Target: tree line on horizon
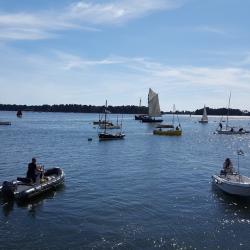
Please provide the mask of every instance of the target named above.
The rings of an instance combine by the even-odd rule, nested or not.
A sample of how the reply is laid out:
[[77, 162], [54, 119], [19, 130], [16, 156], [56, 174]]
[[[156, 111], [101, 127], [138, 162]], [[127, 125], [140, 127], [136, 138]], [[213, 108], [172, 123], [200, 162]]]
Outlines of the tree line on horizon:
[[[46, 105], [48, 104], [40, 105], [28, 105], [6, 104], [0, 104], [0, 111], [15, 111], [22, 110], [20, 111], [41, 112], [55, 112], [78, 113], [104, 113], [105, 109], [105, 106], [86, 105], [76, 104], [62, 104]], [[128, 105], [124, 106], [108, 106], [107, 108], [109, 112], [117, 114], [148, 114], [148, 107], [142, 106]], [[219, 108], [215, 109], [207, 107], [206, 109], [208, 115], [227, 115], [228, 109], [226, 108]], [[246, 110], [243, 111], [239, 109], [230, 109], [229, 111], [229, 115], [234, 116], [250, 116], [250, 112]], [[177, 114], [203, 115], [203, 108], [192, 111], [176, 111]], [[172, 114], [172, 110], [168, 112], [161, 112], [164, 114]]]

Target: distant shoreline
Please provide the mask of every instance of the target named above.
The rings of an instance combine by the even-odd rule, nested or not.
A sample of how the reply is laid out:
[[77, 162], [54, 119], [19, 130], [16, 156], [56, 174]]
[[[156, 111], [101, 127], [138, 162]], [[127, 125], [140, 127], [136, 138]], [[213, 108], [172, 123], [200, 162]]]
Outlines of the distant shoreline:
[[[76, 104], [70, 104], [48, 105], [27, 105], [5, 104], [0, 104], [0, 111], [13, 111], [17, 112], [19, 110], [27, 112], [48, 112], [71, 113], [103, 113], [105, 110], [105, 106], [84, 105]], [[107, 106], [110, 113], [117, 114], [148, 114], [148, 108], [144, 106], [127, 105], [125, 106]], [[229, 111], [225, 108], [219, 108], [215, 109], [207, 107], [207, 114], [215, 116], [226, 116]], [[228, 116], [250, 116], [250, 112], [246, 110], [244, 111], [237, 109], [230, 109]], [[176, 111], [177, 114], [182, 115], [203, 115], [203, 108], [193, 111]], [[173, 114], [170, 110], [169, 112], [162, 112], [162, 114]]]

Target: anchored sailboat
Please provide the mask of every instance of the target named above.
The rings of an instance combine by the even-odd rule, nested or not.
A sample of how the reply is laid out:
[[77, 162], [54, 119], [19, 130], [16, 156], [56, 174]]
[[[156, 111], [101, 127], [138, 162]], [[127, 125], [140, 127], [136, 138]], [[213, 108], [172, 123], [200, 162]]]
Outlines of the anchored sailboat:
[[205, 105], [204, 104], [203, 114], [201, 120], [199, 120], [199, 123], [208, 123], [208, 119]]
[[150, 88], [149, 90], [148, 99], [148, 107], [149, 111], [148, 116], [146, 116], [142, 118], [142, 122], [152, 123], [153, 122], [161, 122], [164, 120], [162, 119], [156, 119], [156, 117], [161, 117], [161, 113], [160, 108], [158, 94], [156, 93]]
[[[104, 131], [98, 134], [100, 142], [101, 141], [108, 140], [113, 140], [122, 139], [125, 137], [125, 133], [124, 135], [120, 129], [120, 132], [112, 134], [113, 133], [108, 133], [107, 130], [107, 114], [109, 111], [107, 109], [107, 100], [106, 100], [104, 116], [105, 117], [104, 122]], [[120, 127], [121, 129], [122, 127], [122, 123]]]

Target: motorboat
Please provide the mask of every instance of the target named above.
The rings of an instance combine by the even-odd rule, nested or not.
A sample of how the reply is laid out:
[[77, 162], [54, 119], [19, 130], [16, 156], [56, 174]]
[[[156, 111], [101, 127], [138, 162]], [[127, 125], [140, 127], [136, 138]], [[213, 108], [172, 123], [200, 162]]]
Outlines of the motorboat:
[[64, 172], [61, 168], [55, 167], [57, 168], [52, 168], [45, 170], [43, 176], [40, 180], [35, 183], [32, 183], [30, 179], [21, 177], [17, 177], [17, 180], [11, 181], [4, 181], [2, 185], [1, 187], [0, 185], [0, 192], [4, 198], [22, 200], [28, 200], [38, 196], [50, 190], [54, 190], [59, 185], [63, 184], [64, 180]]
[[228, 174], [221, 173], [217, 175], [212, 175], [212, 180], [213, 184], [224, 192], [232, 195], [245, 196], [250, 196], [250, 178], [246, 176], [239, 174], [236, 172], [231, 174], [226, 173]]

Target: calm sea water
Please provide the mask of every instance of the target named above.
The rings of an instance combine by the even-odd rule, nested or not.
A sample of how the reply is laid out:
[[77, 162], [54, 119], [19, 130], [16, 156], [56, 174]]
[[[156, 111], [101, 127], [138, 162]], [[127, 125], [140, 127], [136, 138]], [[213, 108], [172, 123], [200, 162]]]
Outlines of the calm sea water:
[[[231, 157], [237, 167], [236, 149], [240, 148], [245, 151], [245, 156], [240, 158], [240, 173], [250, 176], [250, 135], [238, 136], [214, 135], [220, 117], [209, 117], [209, 124], [203, 125], [197, 122], [200, 117], [179, 116], [183, 131], [183, 136], [179, 137], [156, 136], [152, 134], [153, 125], [136, 122], [131, 114], [123, 117], [123, 126], [126, 138], [120, 141], [98, 142], [97, 129], [92, 125], [92, 121], [98, 119], [98, 115], [90, 114], [39, 113], [25, 112], [22, 119], [17, 119], [14, 112], [0, 112], [0, 119], [12, 121], [12, 126], [0, 126], [0, 182], [25, 175], [28, 162], [34, 155], [44, 167], [59, 166], [63, 168], [66, 174], [65, 185], [58, 190], [29, 203], [21, 204], [1, 201], [0, 222], [0, 249], [16, 249], [20, 246], [24, 249], [214, 249], [250, 249], [250, 200], [233, 198], [216, 190], [211, 184], [211, 175], [219, 171], [226, 157]], [[250, 118], [234, 117], [229, 119], [233, 124], [250, 128]], [[164, 115], [165, 122], [170, 122], [172, 118]], [[87, 138], [94, 138], [91, 142]], [[116, 116], [110, 116], [115, 120]]]

